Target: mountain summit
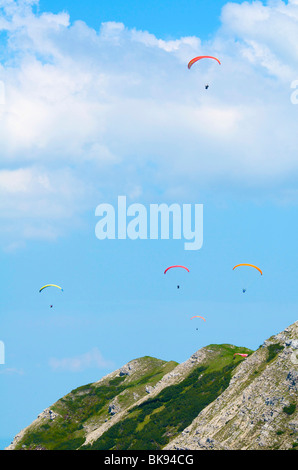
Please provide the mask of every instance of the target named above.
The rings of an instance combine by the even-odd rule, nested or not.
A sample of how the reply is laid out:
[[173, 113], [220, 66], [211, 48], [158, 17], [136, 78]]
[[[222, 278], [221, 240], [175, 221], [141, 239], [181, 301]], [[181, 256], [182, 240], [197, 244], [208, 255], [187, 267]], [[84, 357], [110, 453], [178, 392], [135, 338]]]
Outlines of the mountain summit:
[[202, 348], [181, 364], [171, 361], [165, 361], [147, 356], [132, 361], [98, 381], [75, 389], [40, 414], [35, 421], [16, 436], [7, 450], [64, 450], [68, 449], [89, 450], [142, 450], [165, 449], [171, 450], [248, 449], [298, 449], [298, 412], [297, 408], [298, 376], [298, 321], [280, 333], [266, 340], [256, 351], [227, 344], [217, 345], [213, 344]]

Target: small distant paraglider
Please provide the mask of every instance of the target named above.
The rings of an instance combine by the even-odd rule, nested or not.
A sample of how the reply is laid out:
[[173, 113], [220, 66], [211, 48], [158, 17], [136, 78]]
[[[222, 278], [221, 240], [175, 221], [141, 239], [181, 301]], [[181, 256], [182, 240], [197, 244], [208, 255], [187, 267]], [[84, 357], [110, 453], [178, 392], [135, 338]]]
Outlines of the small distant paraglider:
[[[186, 267], [182, 265], [172, 265], [174, 266], [169, 266], [169, 267], [165, 269], [164, 274], [166, 274], [168, 270], [169, 271], [171, 269], [176, 268], [180, 268], [185, 269], [188, 273], [189, 271], [190, 270]], [[180, 285], [178, 283], [177, 288], [178, 289], [180, 289]]]
[[[256, 270], [262, 275], [263, 275], [263, 273], [261, 269], [259, 267], [252, 264], [246, 263], [241, 263], [234, 266], [233, 269], [234, 271], [237, 268], [241, 267], [245, 267], [252, 268]], [[247, 288], [245, 287], [242, 288], [242, 293], [245, 293], [247, 290]]]
[[[221, 65], [221, 63], [219, 59], [213, 56], [209, 56], [205, 55], [207, 56], [198, 56], [190, 60], [188, 64], [188, 69], [190, 69], [191, 68], [193, 64], [202, 59], [212, 59], [218, 62], [219, 65]], [[208, 90], [209, 86], [209, 84], [206, 84], [205, 86], [205, 90]]]
[[[39, 289], [39, 293], [40, 293], [45, 289], [52, 287], [62, 290], [60, 291], [63, 292], [63, 288], [55, 284], [48, 284], [43, 286]], [[51, 310], [53, 308], [53, 304], [51, 304], [50, 306]]]
[[234, 356], [238, 355], [242, 357], [248, 357], [248, 354], [244, 353], [235, 353]]

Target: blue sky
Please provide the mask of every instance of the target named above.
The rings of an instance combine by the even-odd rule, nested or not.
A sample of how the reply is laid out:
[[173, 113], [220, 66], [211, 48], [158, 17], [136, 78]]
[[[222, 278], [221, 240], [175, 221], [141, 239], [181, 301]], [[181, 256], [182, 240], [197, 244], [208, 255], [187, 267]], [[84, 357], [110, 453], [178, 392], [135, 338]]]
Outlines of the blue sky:
[[[291, 85], [297, 78], [297, 44], [298, 2], [212, 2], [212, 9], [203, 1], [127, 2], [0, 1], [0, 6], [0, 80], [5, 86], [5, 99], [0, 100], [1, 167], [0, 172], [0, 260], [1, 264], [0, 339], [5, 345], [5, 364], [0, 364], [1, 402], [0, 438], [3, 448], [45, 408], [77, 386], [97, 380], [131, 360], [144, 355], [182, 362], [202, 346], [214, 343], [230, 343], [255, 349], [266, 339], [297, 320], [297, 141], [297, 107], [291, 99]], [[118, 195], [126, 195], [128, 204], [141, 203], [148, 209], [151, 203], [204, 204], [204, 244], [199, 251], [184, 251], [184, 240], [97, 240], [95, 209], [102, 202], [116, 206]], [[231, 267], [242, 262], [257, 264], [263, 271], [263, 276], [234, 271]], [[188, 60], [200, 54], [220, 57], [222, 66], [206, 61], [187, 69]], [[171, 264], [187, 265], [190, 272], [173, 270], [164, 275], [164, 269]], [[51, 288], [41, 294], [38, 288], [47, 283], [63, 285], [63, 292]], [[207, 322], [189, 321], [192, 315], [203, 315]], [[252, 280], [251, 288], [243, 295], [241, 288]], [[283, 29], [283, 41], [278, 40]]]
[[134, 28], [148, 31], [157, 36], [164, 39], [176, 38], [180, 36], [199, 35], [205, 39], [211, 36], [220, 25], [220, 15], [221, 7], [227, 2], [220, 0], [213, 1], [211, 6], [206, 7], [206, 3], [201, 0], [189, 0], [185, 3], [180, 0], [168, 0], [161, 2], [151, 0], [144, 2], [133, 0], [129, 0], [124, 2], [120, 0], [109, 1], [105, 0], [98, 2], [88, 0], [83, 3], [77, 0], [61, 2], [60, 0], [56, 1], [46, 1], [43, 0], [39, 2], [39, 11], [50, 11], [57, 14], [63, 10], [71, 12], [72, 21], [81, 20], [87, 22], [89, 26], [97, 29], [101, 22], [114, 21], [123, 23], [129, 28]]

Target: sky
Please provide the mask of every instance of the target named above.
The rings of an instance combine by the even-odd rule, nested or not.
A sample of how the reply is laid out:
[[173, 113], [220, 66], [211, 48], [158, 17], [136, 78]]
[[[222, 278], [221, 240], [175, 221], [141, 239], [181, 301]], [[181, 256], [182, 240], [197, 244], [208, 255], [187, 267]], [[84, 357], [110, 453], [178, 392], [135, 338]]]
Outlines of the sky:
[[[229, 343], [255, 350], [268, 338], [297, 321], [297, 220], [298, 18], [298, 1], [212, 2], [212, 8], [202, 1], [87, 1], [0, 0], [0, 261], [1, 265], [0, 340], [6, 355], [0, 366], [0, 449], [4, 447], [43, 410], [76, 387], [93, 382], [132, 360], [146, 355], [182, 363], [204, 345]], [[202, 245], [198, 250], [186, 250], [183, 239], [142, 238], [100, 239], [95, 234], [100, 218], [96, 209], [102, 204], [109, 204], [119, 216], [118, 196], [126, 196], [127, 208], [139, 203], [149, 216], [153, 204], [191, 206], [194, 225], [194, 206], [203, 204]], [[211, 59], [199, 60], [188, 70], [189, 59], [203, 55], [218, 57], [221, 64]], [[249, 263], [261, 267], [263, 275], [254, 269], [231, 269], [238, 263]], [[64, 289], [49, 288], [39, 293], [40, 286], [56, 283]], [[178, 269], [163, 272], [170, 265], [185, 265], [190, 270]], [[200, 314], [206, 321], [189, 319]], [[127, 221], [135, 220], [127, 214]]]

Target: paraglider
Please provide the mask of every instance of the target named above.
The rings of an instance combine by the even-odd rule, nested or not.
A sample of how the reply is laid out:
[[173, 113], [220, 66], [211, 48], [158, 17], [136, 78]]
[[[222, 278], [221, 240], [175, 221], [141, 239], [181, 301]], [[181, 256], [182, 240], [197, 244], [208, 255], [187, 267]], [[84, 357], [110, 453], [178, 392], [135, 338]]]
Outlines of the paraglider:
[[[56, 288], [60, 290], [62, 291], [60, 292], [63, 292], [63, 288], [57, 285], [53, 284], [49, 284], [42, 286], [39, 290], [39, 292], [41, 292], [45, 289], [49, 288], [50, 287]], [[50, 308], [53, 308], [53, 306], [51, 303]]]
[[[164, 272], [164, 274], [166, 274], [168, 270], [175, 268], [181, 268], [185, 269], [188, 273], [189, 271], [190, 270], [186, 267], [181, 265], [172, 265], [174, 266], [169, 266]], [[177, 285], [177, 289], [180, 289], [180, 285]]]
[[242, 353], [235, 353], [234, 356], [238, 355], [244, 357], [248, 357], [248, 354]]
[[220, 65], [221, 63], [218, 58], [211, 56], [199, 56], [197, 57], [196, 57], [189, 61], [188, 65], [188, 69], [190, 69], [194, 63], [200, 60], [205, 58], [209, 59], [213, 59], [217, 61]]
[[[233, 270], [240, 267], [245, 267], [252, 268], [257, 271], [262, 275], [263, 275], [263, 273], [261, 269], [257, 266], [252, 264], [246, 263], [242, 263], [235, 265], [233, 268]], [[247, 289], [247, 287], [243, 287], [242, 289], [242, 293], [245, 293]], [[254, 281], [254, 279], [252, 279], [250, 283]], [[246, 281], [248, 278], [249, 277], [246, 277]]]
[[[206, 321], [204, 317], [200, 316], [193, 316], [192, 318], [191, 316], [191, 320], [195, 318], [199, 318], [205, 321]], [[198, 328], [195, 329], [198, 331]]]
[[[188, 65], [188, 69], [190, 69], [191, 68], [193, 64], [202, 59], [212, 59], [218, 62], [219, 65], [221, 65], [221, 63], [219, 59], [213, 56], [198, 56], [189, 61]], [[206, 84], [205, 86], [205, 90], [207, 90], [209, 88], [209, 84]]]

